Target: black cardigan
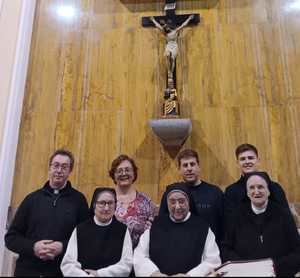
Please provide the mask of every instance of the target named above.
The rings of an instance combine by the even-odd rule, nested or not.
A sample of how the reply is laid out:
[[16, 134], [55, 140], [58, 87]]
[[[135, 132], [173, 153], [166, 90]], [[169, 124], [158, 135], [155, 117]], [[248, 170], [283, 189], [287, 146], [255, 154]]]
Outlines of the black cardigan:
[[[60, 264], [72, 232], [77, 225], [88, 218], [89, 214], [87, 202], [83, 194], [74, 189], [69, 181], [57, 196], [47, 181], [44, 187], [28, 195], [23, 201], [19, 207], [12, 223], [5, 237], [5, 241], [7, 248], [19, 254], [19, 257], [16, 264], [15, 276], [57, 276], [61, 275], [60, 268]], [[44, 261], [36, 257], [33, 249], [35, 242], [46, 239], [63, 242], [63, 253], [61, 254], [52, 261]]]
[[277, 276], [288, 276], [295, 275], [300, 269], [300, 238], [294, 221], [290, 213], [273, 201], [269, 200], [267, 209], [263, 214], [257, 215], [252, 211], [250, 200], [242, 203], [232, 216], [231, 220], [227, 227], [224, 240], [221, 245], [223, 261], [234, 260], [247, 260], [267, 258], [272, 258], [274, 263], [275, 269]]

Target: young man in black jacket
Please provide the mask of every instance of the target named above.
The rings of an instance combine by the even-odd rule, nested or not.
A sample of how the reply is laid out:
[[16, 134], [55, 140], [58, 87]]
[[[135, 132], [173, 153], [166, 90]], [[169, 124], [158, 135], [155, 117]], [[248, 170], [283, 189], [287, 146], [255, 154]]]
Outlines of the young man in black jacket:
[[[250, 144], [240, 144], [236, 149], [235, 153], [238, 165], [240, 169], [241, 175], [240, 179], [227, 187], [225, 191], [224, 198], [224, 211], [225, 223], [229, 221], [231, 216], [245, 198], [247, 198], [245, 180], [244, 175], [248, 173], [254, 172], [258, 170], [260, 160], [258, 154], [257, 148]], [[284, 191], [278, 183], [271, 181], [270, 188], [270, 199], [274, 201], [281, 206], [285, 208], [289, 208], [287, 199]]]
[[[218, 186], [210, 184], [200, 179], [201, 172], [198, 155], [196, 151], [189, 149], [187, 149], [180, 152], [177, 158], [178, 163], [179, 171], [185, 184], [189, 187], [194, 202], [196, 207], [195, 209], [198, 216], [201, 216], [204, 221], [208, 224], [215, 235], [218, 244], [222, 238], [223, 234], [223, 192]], [[160, 213], [168, 213], [166, 193], [164, 193], [161, 203], [160, 209]], [[169, 185], [168, 187], [173, 185]]]
[[81, 222], [88, 218], [88, 205], [85, 196], [73, 188], [68, 180], [74, 165], [74, 158], [71, 152], [64, 150], [57, 150], [50, 158], [48, 171], [49, 179], [42, 188], [28, 195], [23, 201], [19, 207], [12, 223], [5, 237], [5, 241], [7, 248], [20, 255], [16, 264], [15, 276], [62, 276], [60, 269], [60, 264], [66, 249], [69, 239], [74, 228]]

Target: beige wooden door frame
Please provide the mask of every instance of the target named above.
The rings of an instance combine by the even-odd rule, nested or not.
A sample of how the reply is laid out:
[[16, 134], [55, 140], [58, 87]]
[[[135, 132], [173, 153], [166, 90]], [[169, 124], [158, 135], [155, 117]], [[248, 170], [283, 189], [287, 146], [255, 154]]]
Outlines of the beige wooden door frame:
[[[36, 4], [36, 0], [0, 0], [1, 14], [2, 23], [5, 24], [7, 16], [12, 25], [17, 26], [15, 30], [9, 28], [12, 26], [5, 26], [11, 36], [16, 36], [15, 40], [7, 40], [0, 43], [9, 44], [14, 41], [16, 45], [6, 45], [9, 50], [9, 55], [13, 55], [12, 57], [13, 65], [0, 65], [4, 67], [11, 68], [11, 72], [8, 76], [10, 84], [9, 88], [9, 92], [5, 92], [8, 96], [4, 124], [2, 143], [0, 147], [0, 276], [3, 270], [4, 249], [5, 251], [3, 238], [6, 230], [6, 221], [8, 208], [10, 203], [12, 190], [16, 155], [23, 101], [29, 56], [32, 31], [34, 15]], [[20, 13], [14, 12], [13, 7], [18, 6]]]

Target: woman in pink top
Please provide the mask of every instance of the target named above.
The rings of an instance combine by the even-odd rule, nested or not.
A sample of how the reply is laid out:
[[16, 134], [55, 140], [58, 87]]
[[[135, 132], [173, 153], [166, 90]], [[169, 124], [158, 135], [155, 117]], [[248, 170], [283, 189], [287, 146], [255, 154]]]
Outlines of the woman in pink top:
[[150, 227], [155, 215], [157, 211], [157, 207], [146, 194], [139, 192], [135, 189], [134, 182], [136, 181], [138, 169], [133, 159], [126, 155], [119, 155], [112, 163], [109, 173], [110, 176], [113, 180], [116, 186], [117, 200], [117, 206], [115, 214], [116, 218], [121, 222], [127, 225], [132, 239], [134, 249], [137, 245], [140, 237], [146, 229]]

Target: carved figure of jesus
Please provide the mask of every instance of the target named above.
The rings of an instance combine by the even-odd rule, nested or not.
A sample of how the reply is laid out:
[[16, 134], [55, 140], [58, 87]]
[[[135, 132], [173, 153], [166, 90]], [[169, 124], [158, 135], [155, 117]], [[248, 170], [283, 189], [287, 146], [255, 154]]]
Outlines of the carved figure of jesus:
[[179, 27], [175, 27], [170, 24], [167, 23], [163, 20], [160, 21], [160, 23], [156, 21], [154, 17], [150, 17], [150, 19], [153, 23], [166, 37], [166, 44], [164, 56], [166, 57], [167, 68], [168, 72], [168, 79], [172, 79], [173, 81], [173, 73], [175, 68], [175, 64], [176, 58], [178, 54], [178, 44], [177, 39], [178, 41], [179, 32], [193, 19], [194, 15], [190, 15]]

